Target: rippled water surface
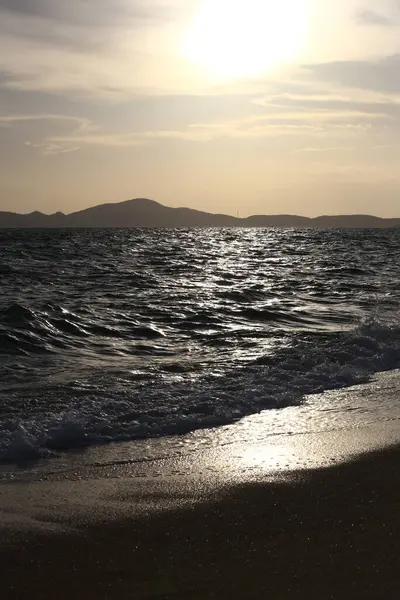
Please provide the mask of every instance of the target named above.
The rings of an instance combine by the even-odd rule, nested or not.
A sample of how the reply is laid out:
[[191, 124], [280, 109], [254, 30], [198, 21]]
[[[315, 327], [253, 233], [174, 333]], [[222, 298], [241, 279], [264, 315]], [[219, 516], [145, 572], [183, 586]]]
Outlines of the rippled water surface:
[[372, 373], [400, 367], [399, 291], [400, 287], [400, 230], [335, 230], [329, 231], [240, 229], [140, 230], [18, 230], [0, 231], [0, 458], [4, 460], [44, 455], [77, 446], [179, 433], [226, 423], [266, 408], [277, 408], [300, 403], [304, 395], [364, 382]]

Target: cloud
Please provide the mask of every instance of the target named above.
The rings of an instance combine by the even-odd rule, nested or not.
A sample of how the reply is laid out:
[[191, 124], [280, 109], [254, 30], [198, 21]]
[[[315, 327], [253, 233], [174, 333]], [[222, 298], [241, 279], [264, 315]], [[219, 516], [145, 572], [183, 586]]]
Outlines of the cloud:
[[354, 148], [346, 147], [304, 147], [306, 148], [301, 148], [293, 151], [291, 154], [315, 154], [332, 153], [351, 152], [355, 150]]
[[[70, 137], [82, 135], [87, 135], [96, 130], [96, 126], [89, 120], [84, 118], [72, 116], [49, 114], [37, 114], [35, 115], [0, 115], [0, 128], [10, 128], [21, 124], [23, 125], [30, 122], [37, 123], [44, 122], [55, 123], [58, 128], [61, 124], [73, 126], [69, 135]], [[25, 141], [24, 144], [29, 147], [40, 150], [43, 155], [53, 155], [67, 153], [79, 150], [79, 146], [71, 144], [70, 140], [66, 143], [56, 143], [47, 136], [40, 136], [43, 126], [39, 128], [38, 135], [43, 138], [39, 142]]]
[[165, 130], [137, 132], [118, 134], [103, 132], [99, 132], [92, 134], [53, 136], [47, 138], [46, 143], [51, 144], [59, 144], [66, 148], [70, 145], [86, 146], [99, 146], [111, 148], [138, 146], [169, 140], [191, 142], [209, 142], [221, 139], [250, 139], [298, 135], [317, 136], [325, 137], [328, 133], [344, 138], [352, 137], [358, 133], [368, 131], [371, 126], [364, 123], [341, 122], [340, 118], [336, 123], [332, 117], [330, 121], [317, 121], [309, 114], [305, 120], [303, 116], [293, 115], [283, 115], [279, 117], [268, 117], [256, 119], [246, 119], [230, 122], [195, 124], [181, 130]]
[[142, 25], [153, 14], [144, 8], [142, 2], [134, 1], [129, 3], [123, 0], [70, 0], [66, 2], [62, 0], [0, 0], [0, 30], [3, 36], [13, 38], [21, 43], [47, 46], [54, 49], [67, 48], [73, 49], [77, 52], [98, 51], [112, 45], [112, 41], [120, 31], [132, 30]]
[[[195, 88], [207, 87], [203, 80], [198, 83], [192, 66], [179, 57], [179, 37], [190, 6], [193, 11], [196, 3], [179, 0], [58, 0], [0, 0], [0, 56], [4, 56], [0, 81], [0, 87], [16, 91], [53, 93], [69, 98], [101, 102], [130, 100], [139, 94], [182, 93], [193, 93]], [[306, 65], [304, 78], [314, 82], [329, 81], [352, 86], [391, 92], [400, 91], [400, 80], [397, 74], [400, 66], [400, 54], [374, 63], [366, 61], [347, 61]], [[365, 22], [387, 19], [379, 13], [365, 10], [358, 16]]]
[[[22, 126], [18, 131], [19, 143], [24, 143], [46, 155], [70, 152], [92, 147], [116, 149], [171, 142], [207, 143], [216, 140], [231, 139], [244, 140], [268, 138], [292, 137], [295, 151], [300, 141], [304, 152], [327, 152], [345, 148], [350, 139], [368, 140], [371, 145], [393, 144], [395, 137], [400, 135], [400, 84], [390, 79], [400, 66], [400, 54], [377, 61], [346, 61], [309, 65], [296, 72], [292, 80], [258, 82], [240, 95], [223, 88], [219, 96], [214, 91], [200, 95], [143, 95], [121, 107], [108, 106], [87, 112], [93, 119], [61, 114], [62, 110], [77, 110], [77, 104], [59, 106], [60, 113], [0, 115], [0, 127], [18, 126], [30, 121], [39, 123], [37, 127], [29, 126], [25, 138], [21, 141]], [[319, 144], [331, 148], [326, 150], [319, 148]]]
[[297, 113], [311, 114], [312, 118], [339, 118], [343, 116], [352, 116], [354, 119], [363, 118], [373, 119], [378, 118], [400, 118], [400, 96], [397, 98], [390, 99], [374, 94], [367, 98], [364, 95], [362, 100], [358, 94], [354, 94], [353, 90], [347, 95], [330, 94], [328, 90], [324, 94], [316, 95], [309, 95], [305, 92], [296, 94], [284, 92], [254, 99], [253, 102], [259, 104], [268, 108], [269, 112], [276, 112], [283, 114], [291, 110]]
[[306, 65], [304, 75], [305, 79], [310, 78], [315, 81], [324, 82], [330, 82], [353, 88], [357, 88], [392, 94], [400, 94], [400, 54], [396, 54], [376, 61], [342, 61], [310, 65]]
[[[259, 139], [286, 136], [304, 139], [307, 151], [315, 147], [312, 140], [317, 138], [334, 140], [330, 147], [338, 150], [344, 141], [367, 135], [371, 132], [398, 131], [400, 124], [400, 97], [387, 98], [375, 92], [361, 93], [356, 90], [347, 90], [341, 94], [322, 87], [313, 88], [314, 94], [307, 94], [308, 87], [300, 82], [297, 89], [293, 83], [289, 88], [292, 92], [285, 92], [285, 83], [275, 86], [275, 93], [268, 95], [251, 95], [241, 98], [239, 103], [237, 98], [225, 99], [224, 103], [231, 101], [239, 112], [226, 116], [217, 109], [215, 121], [209, 120], [170, 122], [170, 126], [162, 126], [162, 118], [157, 129], [142, 128], [142, 119], [134, 120], [129, 127], [125, 121], [113, 124], [95, 123], [88, 119], [57, 114], [17, 115], [0, 116], [0, 126], [13, 126], [30, 121], [47, 122], [36, 130], [36, 139], [28, 139], [27, 145], [48, 155], [74, 151], [88, 147], [125, 148], [172, 141], [197, 143], [225, 139]], [[197, 109], [199, 98], [183, 97], [179, 98], [184, 104], [187, 115], [191, 114], [190, 105], [192, 101], [195, 115], [200, 116]], [[161, 111], [165, 101], [168, 116], [171, 100], [168, 96], [157, 100], [157, 111]], [[212, 115], [212, 96], [205, 96], [202, 102], [210, 103], [210, 110], [205, 113]], [[379, 140], [374, 143], [384, 143]]]
[[[165, 129], [127, 132], [122, 133], [105, 131], [91, 121], [85, 118], [62, 115], [43, 114], [35, 115], [0, 115], [0, 127], [10, 127], [30, 122], [54, 122], [57, 129], [61, 123], [73, 125], [72, 129], [66, 133], [60, 134], [51, 133], [47, 135], [42, 135], [39, 142], [25, 141], [24, 145], [40, 150], [42, 154], [51, 155], [75, 151], [87, 146], [100, 146], [109, 148], [139, 146], [159, 140], [168, 139], [195, 141], [211, 140], [213, 136], [208, 132], [199, 130], [190, 127], [182, 130], [169, 130]], [[42, 128], [39, 128], [39, 137]]]
[[[0, 0], [0, 10], [19, 17], [49, 20], [62, 24], [75, 24], [83, 27], [88, 26], [112, 26], [116, 24], [124, 25], [143, 20], [158, 18], [167, 13], [157, 1], [131, 0], [68, 0], [68, 3], [64, 0]], [[157, 13], [153, 12], [154, 7], [158, 7]]]
[[31, 121], [63, 121], [75, 123], [79, 126], [75, 127], [75, 131], [79, 131], [86, 130], [93, 127], [93, 124], [87, 119], [74, 116], [71, 116], [52, 114], [18, 115], [11, 115], [0, 115], [0, 126], [9, 126], [13, 124]]
[[390, 28], [396, 27], [400, 25], [400, 4], [399, 0], [375, 0], [376, 9], [372, 6], [366, 7], [362, 10], [359, 10], [356, 15], [356, 19], [359, 24], [370, 26]]
[[93, 134], [57, 136], [52, 136], [48, 138], [47, 143], [52, 144], [60, 144], [64, 145], [77, 144], [81, 147], [88, 146], [99, 146], [111, 148], [119, 148], [141, 146], [161, 140], [207, 141], [213, 140], [216, 136], [206, 130], [202, 131], [189, 128], [185, 130], [165, 130], [151, 131], [124, 133], [120, 134], [116, 133], [100, 132]]
[[78, 151], [79, 150], [79, 146], [73, 147], [64, 147], [60, 145], [53, 143], [49, 143], [37, 144], [29, 142], [25, 142], [25, 145], [34, 148], [41, 150], [44, 155], [50, 155], [48, 156], [62, 154]]
[[159, 79], [165, 78], [167, 57], [164, 46], [169, 27], [179, 22], [185, 12], [175, 10], [181, 0], [68, 0], [0, 0], [0, 54], [3, 58], [0, 87], [24, 91], [42, 91], [72, 97], [82, 96], [107, 99], [133, 96], [140, 88], [149, 87], [149, 81], [156, 88], [158, 71], [164, 73]]
[[212, 139], [223, 138], [251, 139], [287, 136], [325, 137], [329, 135], [333, 137], [338, 136], [342, 138], [352, 137], [357, 134], [371, 130], [371, 125], [364, 123], [341, 122], [332, 120], [328, 121], [316, 121], [310, 113], [306, 118], [295, 115], [288, 115], [277, 118], [266, 117], [252, 120], [252, 119], [234, 122], [217, 124], [206, 124], [194, 126]]
[[397, 24], [395, 20], [385, 15], [372, 10], [363, 10], [357, 14], [357, 21], [361, 24], [365, 25], [382, 26], [387, 26], [391, 27]]

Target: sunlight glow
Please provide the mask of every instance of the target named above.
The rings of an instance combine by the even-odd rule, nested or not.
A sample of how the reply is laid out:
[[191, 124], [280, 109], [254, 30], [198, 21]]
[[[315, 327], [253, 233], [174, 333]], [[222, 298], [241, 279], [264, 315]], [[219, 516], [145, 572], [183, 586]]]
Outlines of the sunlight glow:
[[293, 60], [305, 44], [307, 39], [309, 19], [308, 10], [308, 0], [204, 0], [184, 36], [182, 50], [184, 57], [222, 78], [238, 78], [259, 75], [283, 63]]

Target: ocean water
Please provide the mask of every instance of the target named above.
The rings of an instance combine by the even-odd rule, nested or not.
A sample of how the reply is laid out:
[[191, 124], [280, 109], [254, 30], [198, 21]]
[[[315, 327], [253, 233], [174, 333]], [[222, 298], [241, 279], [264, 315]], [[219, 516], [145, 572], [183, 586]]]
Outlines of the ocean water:
[[[0, 230], [0, 460], [4, 466], [28, 460], [62, 456], [78, 448], [163, 437], [229, 424], [264, 410], [275, 410], [279, 431], [285, 431], [285, 415], [290, 415], [289, 430], [295, 429], [297, 415], [304, 417], [304, 397], [369, 381], [375, 373], [400, 369], [400, 230], [350, 230], [170, 229], [93, 230]], [[395, 395], [388, 406], [374, 403], [340, 406], [340, 411], [358, 411], [366, 420], [395, 418]], [[329, 411], [329, 394], [323, 410]]]

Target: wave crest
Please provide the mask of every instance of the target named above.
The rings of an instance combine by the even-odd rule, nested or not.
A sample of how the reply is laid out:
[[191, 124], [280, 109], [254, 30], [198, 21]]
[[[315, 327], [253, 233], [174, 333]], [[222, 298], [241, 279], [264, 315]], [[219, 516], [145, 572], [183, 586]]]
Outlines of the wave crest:
[[64, 395], [60, 404], [55, 404], [52, 389], [42, 390], [41, 395], [49, 395], [41, 412], [28, 418], [16, 414], [14, 418], [3, 421], [0, 426], [0, 459], [10, 461], [45, 456], [55, 451], [88, 445], [183, 433], [197, 429], [230, 423], [244, 416], [270, 408], [281, 408], [301, 403], [304, 396], [366, 382], [376, 372], [400, 368], [400, 330], [398, 326], [371, 322], [361, 324], [355, 331], [331, 334], [298, 335], [291, 347], [285, 347], [270, 355], [261, 357], [246, 367], [227, 373], [221, 377], [207, 377], [194, 381], [151, 381], [133, 389], [129, 387], [110, 393], [104, 387], [92, 388], [78, 397], [76, 389], [72, 388], [68, 397]]

